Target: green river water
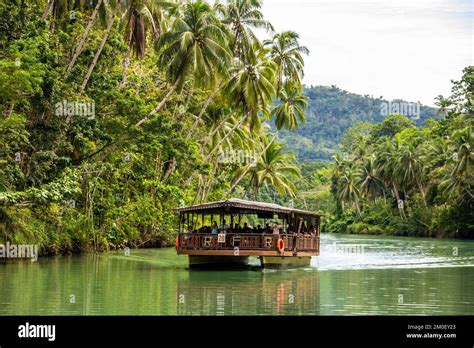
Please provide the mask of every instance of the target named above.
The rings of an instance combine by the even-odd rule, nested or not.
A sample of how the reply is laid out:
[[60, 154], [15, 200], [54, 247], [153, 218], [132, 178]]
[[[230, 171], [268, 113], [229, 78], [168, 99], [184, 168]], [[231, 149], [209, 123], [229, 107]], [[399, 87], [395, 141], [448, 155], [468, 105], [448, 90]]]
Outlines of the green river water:
[[23, 260], [0, 263], [0, 315], [474, 315], [474, 241], [375, 236], [322, 235], [321, 257], [312, 259], [311, 267], [291, 270], [263, 270], [256, 268], [245, 270], [213, 271], [187, 270], [187, 256], [177, 256], [174, 248], [131, 250], [129, 257], [122, 252], [113, 252], [106, 254], [39, 258], [36, 262]]

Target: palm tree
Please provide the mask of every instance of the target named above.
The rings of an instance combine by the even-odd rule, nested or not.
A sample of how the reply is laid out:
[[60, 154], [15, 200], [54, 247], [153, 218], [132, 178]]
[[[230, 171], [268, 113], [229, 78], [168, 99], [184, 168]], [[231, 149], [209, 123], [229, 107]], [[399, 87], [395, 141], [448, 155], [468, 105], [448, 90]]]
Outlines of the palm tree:
[[128, 47], [127, 53], [124, 59], [123, 67], [122, 80], [119, 86], [125, 86], [127, 75], [127, 69], [130, 63], [130, 57], [132, 52], [134, 52], [137, 59], [144, 57], [146, 48], [147, 31], [151, 28], [154, 38], [157, 39], [162, 30], [163, 21], [159, 21], [157, 25], [155, 18], [162, 19], [162, 9], [159, 5], [171, 4], [168, 2], [145, 0], [127, 0], [124, 5], [124, 10], [120, 24], [120, 28], [123, 28], [125, 32], [125, 40]]
[[304, 61], [302, 54], [309, 55], [309, 50], [304, 46], [300, 46], [298, 41], [299, 36], [296, 32], [290, 31], [286, 31], [275, 35], [274, 35], [272, 39], [264, 41], [264, 45], [270, 48], [270, 56], [277, 66], [277, 94], [279, 94], [282, 88], [285, 83], [292, 83], [301, 88], [301, 81], [304, 69]]
[[454, 131], [450, 138], [450, 146], [454, 151], [455, 156], [451, 156], [452, 163], [448, 166], [449, 170], [440, 184], [441, 191], [450, 198], [457, 197], [457, 200], [461, 202], [471, 202], [474, 198], [474, 194], [473, 187], [474, 177], [472, 173], [471, 166], [474, 159], [474, 155], [473, 148], [474, 140], [471, 127], [469, 126], [463, 129]]
[[244, 65], [237, 66], [231, 69], [230, 73], [231, 77], [224, 87], [224, 91], [234, 103], [238, 107], [242, 109], [244, 117], [249, 117], [252, 128], [260, 124], [259, 114], [266, 116], [269, 114], [268, 108], [275, 94], [274, 82], [276, 65], [266, 57], [264, 50], [258, 50], [255, 52], [250, 52], [248, 57], [250, 61]]
[[231, 194], [232, 192], [252, 167], [253, 167], [257, 164], [259, 159], [264, 155], [269, 148], [274, 142], [277, 136], [277, 132], [269, 142], [265, 134], [265, 138], [267, 143], [267, 145], [263, 145], [266, 143], [262, 141], [263, 149], [259, 155], [255, 157], [253, 161], [240, 169], [237, 173], [238, 174], [233, 181], [231, 187], [228, 191], [226, 195], [227, 196]]
[[87, 72], [85, 77], [81, 86], [81, 89], [84, 90], [96, 65], [105, 45], [112, 28], [112, 26], [114, 22], [116, 14], [119, 12], [119, 8], [118, 4], [116, 4], [113, 9], [108, 20], [106, 31], [102, 39], [98, 49], [95, 54], [93, 60], [90, 65]]
[[376, 174], [384, 183], [385, 187], [391, 187], [392, 195], [395, 199], [399, 207], [399, 211], [402, 219], [406, 218], [404, 206], [399, 205], [401, 199], [399, 191], [399, 187], [400, 179], [396, 170], [396, 165], [400, 149], [400, 142], [393, 140], [387, 138], [386, 141], [377, 147], [375, 152], [378, 154], [375, 160]]
[[271, 186], [275, 188], [282, 195], [288, 194], [292, 197], [295, 197], [296, 189], [293, 179], [300, 177], [300, 171], [296, 163], [296, 159], [293, 153], [284, 152], [285, 145], [272, 140], [269, 146], [265, 145], [266, 149], [255, 165], [248, 170], [250, 177], [250, 184], [254, 192], [255, 199], [257, 199], [259, 189], [262, 185], [266, 187]]
[[72, 58], [71, 59], [66, 69], [66, 75], [67, 75], [74, 65], [81, 52], [87, 38], [88, 34], [94, 23], [100, 8], [103, 3], [103, 0], [98, 0], [95, 6], [91, 16], [88, 23], [78, 44]]
[[59, 21], [67, 15], [71, 16], [71, 10], [75, 9], [69, 0], [48, 0], [48, 3], [44, 11], [42, 16], [42, 20], [45, 21], [50, 14], [52, 18], [51, 23], [51, 31], [54, 32], [56, 22]]
[[275, 125], [279, 130], [284, 127], [288, 130], [290, 130], [298, 128], [298, 123], [305, 123], [305, 112], [308, 102], [308, 98], [300, 93], [299, 89], [290, 84], [286, 84], [284, 89], [280, 93], [280, 97], [281, 103], [274, 108], [271, 113], [275, 116]]
[[48, 0], [48, 2], [43, 13], [41, 20], [45, 21], [54, 5], [54, 0]]
[[455, 149], [456, 153], [457, 160], [452, 173], [454, 175], [467, 173], [471, 165], [474, 160], [473, 143], [474, 145], [474, 134], [472, 134], [472, 128], [469, 126], [463, 129], [454, 131], [450, 138], [451, 140], [451, 146]]
[[215, 81], [216, 77], [225, 74], [227, 65], [231, 57], [227, 45], [227, 33], [216, 17], [211, 7], [204, 1], [200, 0], [187, 3], [182, 7], [180, 16], [174, 19], [168, 32], [162, 35], [158, 43], [160, 53], [159, 62], [166, 67], [169, 78], [175, 83], [151, 114], [158, 112], [165, 104], [171, 95], [184, 81], [188, 75], [193, 75], [195, 83], [201, 86], [205, 86]]
[[[395, 173], [401, 180], [404, 184], [404, 186], [408, 188], [411, 186], [416, 185], [422, 195], [425, 205], [427, 204], [425, 194], [425, 190], [422, 183], [422, 180], [424, 172], [424, 165], [420, 158], [418, 149], [412, 144], [410, 144], [401, 146], [399, 151], [395, 159], [396, 160], [395, 169]], [[399, 137], [397, 136], [395, 141], [399, 142]]]
[[257, 37], [252, 30], [252, 28], [257, 28], [274, 31], [272, 25], [263, 19], [263, 15], [260, 10], [262, 6], [262, 0], [228, 0], [225, 5], [218, 3], [215, 10], [222, 16], [222, 22], [228, 26], [232, 34], [231, 38], [230, 47], [239, 64], [247, 62], [247, 56], [249, 52], [254, 47], [260, 48], [261, 44]]
[[384, 185], [381, 179], [377, 176], [377, 172], [375, 162], [375, 156], [367, 156], [363, 161], [360, 166], [357, 167], [357, 173], [356, 171], [357, 179], [356, 184], [360, 189], [360, 193], [368, 197], [372, 197], [374, 200], [381, 192], [385, 198]]
[[357, 176], [355, 170], [350, 168], [346, 168], [342, 175], [339, 179], [338, 186], [337, 198], [342, 204], [344, 210], [344, 203], [348, 203], [350, 205], [354, 205], [356, 209], [357, 214], [360, 219], [361, 215], [361, 211], [360, 204], [361, 196], [360, 191], [357, 185]]

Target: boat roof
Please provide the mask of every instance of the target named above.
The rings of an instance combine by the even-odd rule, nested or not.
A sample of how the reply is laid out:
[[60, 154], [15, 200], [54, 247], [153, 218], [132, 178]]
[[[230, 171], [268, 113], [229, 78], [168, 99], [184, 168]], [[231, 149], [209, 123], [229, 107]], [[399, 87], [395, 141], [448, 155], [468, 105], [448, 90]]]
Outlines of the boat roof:
[[291, 208], [272, 203], [261, 202], [244, 200], [235, 198], [230, 198], [230, 199], [206, 203], [184, 207], [174, 208], [174, 212], [188, 212], [211, 213], [235, 213], [239, 212], [248, 213], [269, 212], [289, 214], [293, 214], [303, 216], [319, 217], [321, 215], [314, 212]]

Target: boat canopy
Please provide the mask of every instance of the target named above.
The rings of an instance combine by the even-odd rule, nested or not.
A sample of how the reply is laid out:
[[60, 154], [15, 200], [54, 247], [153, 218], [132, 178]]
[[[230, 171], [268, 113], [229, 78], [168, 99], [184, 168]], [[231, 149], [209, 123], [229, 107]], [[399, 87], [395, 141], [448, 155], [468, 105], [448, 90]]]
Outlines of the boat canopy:
[[291, 216], [320, 217], [320, 214], [313, 212], [292, 208], [282, 206], [277, 204], [245, 200], [234, 198], [230, 198], [230, 199], [183, 207], [172, 209], [176, 212], [182, 212], [206, 214], [234, 214], [241, 213], [245, 214], [260, 213], [268, 213], [287, 214]]

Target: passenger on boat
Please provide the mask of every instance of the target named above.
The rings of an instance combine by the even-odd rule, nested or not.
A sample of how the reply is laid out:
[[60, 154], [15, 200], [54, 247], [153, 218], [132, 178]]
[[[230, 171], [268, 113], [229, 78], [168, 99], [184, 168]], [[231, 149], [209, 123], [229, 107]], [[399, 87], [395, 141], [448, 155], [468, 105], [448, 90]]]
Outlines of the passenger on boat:
[[272, 228], [269, 226], [268, 222], [265, 226], [265, 233], [271, 234], [272, 232]]
[[216, 222], [217, 221], [213, 221], [212, 225], [211, 226], [211, 233], [214, 234], [218, 234], [218, 226]]
[[223, 222], [220, 227], [221, 232], [227, 233], [227, 231], [229, 228], [230, 227], [226, 224], [226, 220], [224, 218]]
[[243, 231], [244, 233], [248, 233], [252, 232], [252, 230], [248, 225], [247, 223], [244, 223]]
[[272, 227], [273, 233], [275, 235], [279, 235], [280, 233], [280, 228], [281, 226], [276, 223], [274, 223]]

